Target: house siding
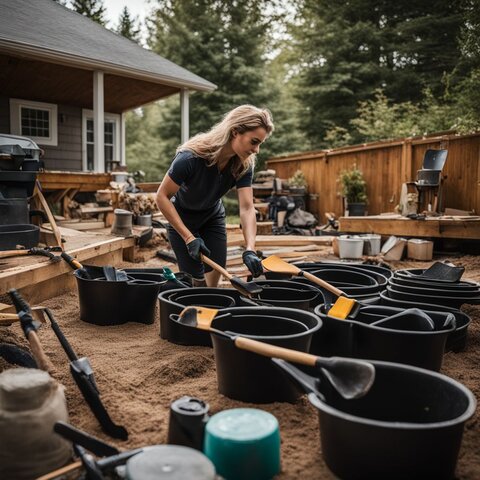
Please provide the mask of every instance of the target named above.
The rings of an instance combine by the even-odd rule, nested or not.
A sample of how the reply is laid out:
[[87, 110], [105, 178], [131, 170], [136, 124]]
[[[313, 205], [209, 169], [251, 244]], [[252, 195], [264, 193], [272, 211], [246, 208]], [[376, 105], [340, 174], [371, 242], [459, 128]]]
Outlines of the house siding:
[[[42, 159], [47, 170], [77, 171], [82, 171], [82, 109], [65, 105], [58, 105], [58, 146], [45, 146], [39, 145], [45, 150], [45, 154]], [[8, 97], [0, 97], [0, 133], [11, 133], [10, 128], [10, 106]]]

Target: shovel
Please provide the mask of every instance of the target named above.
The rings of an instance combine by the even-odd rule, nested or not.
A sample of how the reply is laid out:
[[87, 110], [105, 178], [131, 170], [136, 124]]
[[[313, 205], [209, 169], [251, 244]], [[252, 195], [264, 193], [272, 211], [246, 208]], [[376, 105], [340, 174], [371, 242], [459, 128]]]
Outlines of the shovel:
[[372, 385], [375, 377], [375, 370], [372, 364], [362, 360], [335, 357], [325, 358], [294, 350], [284, 348], [240, 336], [232, 332], [225, 332], [211, 327], [212, 322], [219, 310], [201, 307], [186, 307], [180, 314], [177, 321], [183, 325], [208, 331], [231, 339], [238, 348], [271, 358], [278, 358], [308, 366], [321, 370], [341, 396], [346, 399], [358, 398], [366, 394]]
[[438, 262], [438, 261], [434, 263], [421, 274], [417, 277], [427, 279], [444, 281], [453, 283], [458, 282], [461, 278], [464, 272], [465, 268], [463, 267], [458, 267], [449, 262]]
[[70, 371], [73, 378], [92, 412], [99, 422], [104, 432], [114, 438], [125, 440], [128, 438], [128, 431], [122, 426], [118, 425], [113, 422], [101, 400], [90, 363], [87, 357], [78, 358], [68, 341], [61, 330], [52, 313], [48, 308], [44, 308], [44, 312], [49, 319], [52, 327], [66, 354], [70, 361]]
[[22, 329], [28, 341], [34, 358], [39, 368], [50, 373], [54, 372], [54, 366], [44, 352], [36, 332], [40, 326], [40, 322], [33, 319], [30, 307], [17, 290], [11, 289], [9, 293], [18, 315]]
[[229, 280], [232, 286], [245, 296], [250, 297], [259, 293], [263, 290], [261, 286], [253, 282], [247, 282], [231, 274], [225, 269], [203, 254], [201, 254], [201, 260], [205, 263], [224, 276]]
[[[125, 281], [129, 280], [128, 275], [122, 270], [118, 270], [112, 266], [102, 266], [104, 276], [107, 281]], [[91, 276], [87, 270], [83, 266], [80, 262], [65, 252], [62, 252], [61, 257], [68, 263], [71, 268], [75, 270], [80, 269], [82, 273], [82, 277], [87, 279], [91, 279]]]
[[328, 315], [340, 319], [345, 319], [348, 317], [355, 318], [359, 311], [361, 305], [354, 299], [348, 298], [344, 292], [325, 281], [315, 276], [309, 272], [302, 270], [296, 266], [288, 263], [273, 254], [262, 261], [262, 264], [265, 269], [272, 272], [303, 276], [312, 282], [320, 286], [334, 294], [338, 297], [333, 305], [328, 311]]
[[61, 251], [61, 247], [48, 247], [44, 248], [32, 247], [33, 248], [23, 250], [19, 249], [20, 250], [8, 250], [0, 252], [0, 258], [5, 258], [17, 256], [36, 255], [40, 256], [44, 256], [50, 259], [54, 263], [60, 261], [60, 257], [54, 255], [51, 251]]

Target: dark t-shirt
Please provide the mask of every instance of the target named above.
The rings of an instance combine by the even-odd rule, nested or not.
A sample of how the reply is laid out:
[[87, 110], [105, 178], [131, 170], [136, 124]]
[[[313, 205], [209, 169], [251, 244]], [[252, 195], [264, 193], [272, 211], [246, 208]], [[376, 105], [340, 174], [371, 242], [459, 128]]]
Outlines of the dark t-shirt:
[[209, 167], [204, 159], [187, 150], [177, 153], [167, 173], [180, 188], [172, 199], [177, 210], [191, 212], [208, 212], [210, 216], [224, 210], [221, 199], [234, 185], [237, 189], [252, 186], [253, 168], [249, 170], [240, 178], [235, 179], [231, 171], [231, 159], [223, 171], [219, 172], [217, 165]]

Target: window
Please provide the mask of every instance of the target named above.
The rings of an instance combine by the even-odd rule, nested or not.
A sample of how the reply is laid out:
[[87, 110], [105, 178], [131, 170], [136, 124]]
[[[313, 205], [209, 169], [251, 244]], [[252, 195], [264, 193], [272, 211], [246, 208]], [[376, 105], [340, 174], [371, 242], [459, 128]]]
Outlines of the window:
[[[104, 113], [104, 143], [105, 171], [111, 170], [113, 162], [120, 160], [120, 115], [114, 114], [110, 114]], [[89, 110], [83, 110], [84, 150], [84, 170], [94, 171], [94, 133], [93, 112]]]
[[16, 99], [10, 99], [10, 121], [11, 127], [10, 129], [12, 134], [26, 136], [41, 145], [58, 146], [57, 123], [57, 105], [53, 104]]

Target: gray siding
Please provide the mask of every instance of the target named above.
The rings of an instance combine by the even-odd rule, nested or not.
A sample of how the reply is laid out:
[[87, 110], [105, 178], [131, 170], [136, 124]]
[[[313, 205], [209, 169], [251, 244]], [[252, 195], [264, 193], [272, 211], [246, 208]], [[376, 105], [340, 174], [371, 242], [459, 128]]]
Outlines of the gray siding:
[[[58, 146], [41, 146], [45, 152], [43, 159], [46, 170], [78, 171], [82, 171], [82, 109], [78, 107], [74, 107], [63, 105], [58, 105]], [[0, 97], [0, 133], [5, 133], [10, 134], [10, 109], [8, 97]]]
[[78, 107], [74, 107], [63, 105], [58, 105], [58, 146], [48, 146], [42, 147], [46, 151], [43, 159], [45, 163], [45, 168], [49, 170], [78, 171], [82, 171], [82, 109]]

